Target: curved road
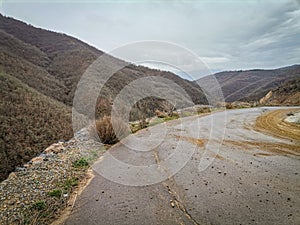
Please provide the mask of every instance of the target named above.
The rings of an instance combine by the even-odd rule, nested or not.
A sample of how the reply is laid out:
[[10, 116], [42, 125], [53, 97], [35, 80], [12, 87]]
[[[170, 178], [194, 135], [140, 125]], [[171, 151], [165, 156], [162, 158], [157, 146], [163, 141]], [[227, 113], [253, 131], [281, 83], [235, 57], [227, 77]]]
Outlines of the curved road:
[[[196, 116], [168, 122], [139, 132], [126, 138], [123, 142], [112, 147], [94, 166], [94, 178], [78, 198], [71, 214], [65, 223], [69, 225], [96, 224], [102, 225], [111, 224], [137, 225], [148, 224], [231, 224], [300, 224], [300, 178], [299, 174], [300, 164], [300, 144], [294, 141], [279, 139], [254, 131], [252, 127], [256, 119], [267, 108], [255, 108], [251, 109], [232, 110], [201, 117]], [[125, 172], [123, 166], [134, 165]], [[114, 160], [124, 163], [119, 165], [113, 164]]]

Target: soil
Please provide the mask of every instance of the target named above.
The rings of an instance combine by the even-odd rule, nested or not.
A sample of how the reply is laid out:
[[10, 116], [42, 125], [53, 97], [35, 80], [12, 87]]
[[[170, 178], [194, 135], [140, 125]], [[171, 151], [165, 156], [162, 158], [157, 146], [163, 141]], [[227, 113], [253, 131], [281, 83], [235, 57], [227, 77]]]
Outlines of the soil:
[[263, 132], [275, 136], [291, 140], [291, 141], [296, 140], [296, 141], [300, 141], [300, 124], [287, 122], [285, 119], [289, 116], [287, 115], [295, 114], [300, 112], [300, 108], [291, 108], [289, 109], [280, 109], [273, 111], [268, 112], [257, 118], [256, 123], [254, 127], [257, 131]]

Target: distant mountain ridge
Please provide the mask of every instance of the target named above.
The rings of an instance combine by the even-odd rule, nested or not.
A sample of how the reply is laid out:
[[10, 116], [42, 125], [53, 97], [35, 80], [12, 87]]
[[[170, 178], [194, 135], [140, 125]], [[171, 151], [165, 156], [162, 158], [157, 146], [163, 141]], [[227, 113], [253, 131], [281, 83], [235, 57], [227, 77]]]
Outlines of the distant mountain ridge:
[[[266, 95], [269, 91], [274, 89], [280, 86], [285, 82], [296, 79], [299, 79], [300, 75], [300, 65], [295, 65], [272, 70], [261, 70], [261, 69], [241, 71], [230, 71], [220, 72], [213, 75], [218, 81], [222, 90], [224, 96], [225, 102], [244, 101], [257, 101]], [[210, 87], [208, 80], [209, 76], [197, 80], [205, 86]], [[212, 91], [215, 87], [211, 87]]]

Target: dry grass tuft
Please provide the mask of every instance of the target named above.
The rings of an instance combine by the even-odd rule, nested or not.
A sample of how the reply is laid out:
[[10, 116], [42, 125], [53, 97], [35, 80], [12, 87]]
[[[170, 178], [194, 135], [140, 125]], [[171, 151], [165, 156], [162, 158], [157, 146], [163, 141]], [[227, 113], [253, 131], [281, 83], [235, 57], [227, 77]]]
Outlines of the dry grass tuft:
[[97, 121], [96, 122], [96, 127], [98, 135], [102, 143], [107, 144], [114, 144], [118, 142], [121, 139], [129, 135], [130, 133], [130, 127], [119, 118], [113, 118], [113, 122], [112, 123], [112, 118], [109, 116], [104, 116], [103, 118]]

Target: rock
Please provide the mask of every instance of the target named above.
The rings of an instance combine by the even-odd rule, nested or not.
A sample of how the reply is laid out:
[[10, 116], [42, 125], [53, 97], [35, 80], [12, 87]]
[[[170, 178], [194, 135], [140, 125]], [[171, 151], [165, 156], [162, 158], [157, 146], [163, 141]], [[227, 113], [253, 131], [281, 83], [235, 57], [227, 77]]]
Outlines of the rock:
[[16, 167], [15, 171], [17, 172], [24, 171], [26, 169], [23, 167]]
[[174, 204], [173, 200], [170, 200], [171, 207], [174, 208], [175, 206], [175, 202]]
[[223, 172], [220, 170], [217, 172], [220, 174]]
[[58, 143], [53, 144], [44, 150], [44, 153], [47, 154], [54, 153], [56, 154], [61, 152], [66, 148], [64, 147], [62, 142], [60, 142]]
[[13, 201], [8, 202], [9, 205], [14, 205], [16, 203]]
[[26, 169], [30, 167], [30, 164], [25, 164], [22, 166]]
[[40, 157], [36, 157], [30, 160], [32, 161], [30, 161], [34, 166], [34, 164], [38, 164], [42, 162], [43, 162], [44, 159], [43, 158], [39, 156]]
[[259, 100], [259, 102], [262, 106], [264, 104], [272, 97], [273, 93], [272, 91], [269, 91], [264, 97]]
[[17, 178], [17, 176], [15, 172], [14, 172], [10, 173], [10, 174], [8, 178], [9, 179], [13, 179]]

